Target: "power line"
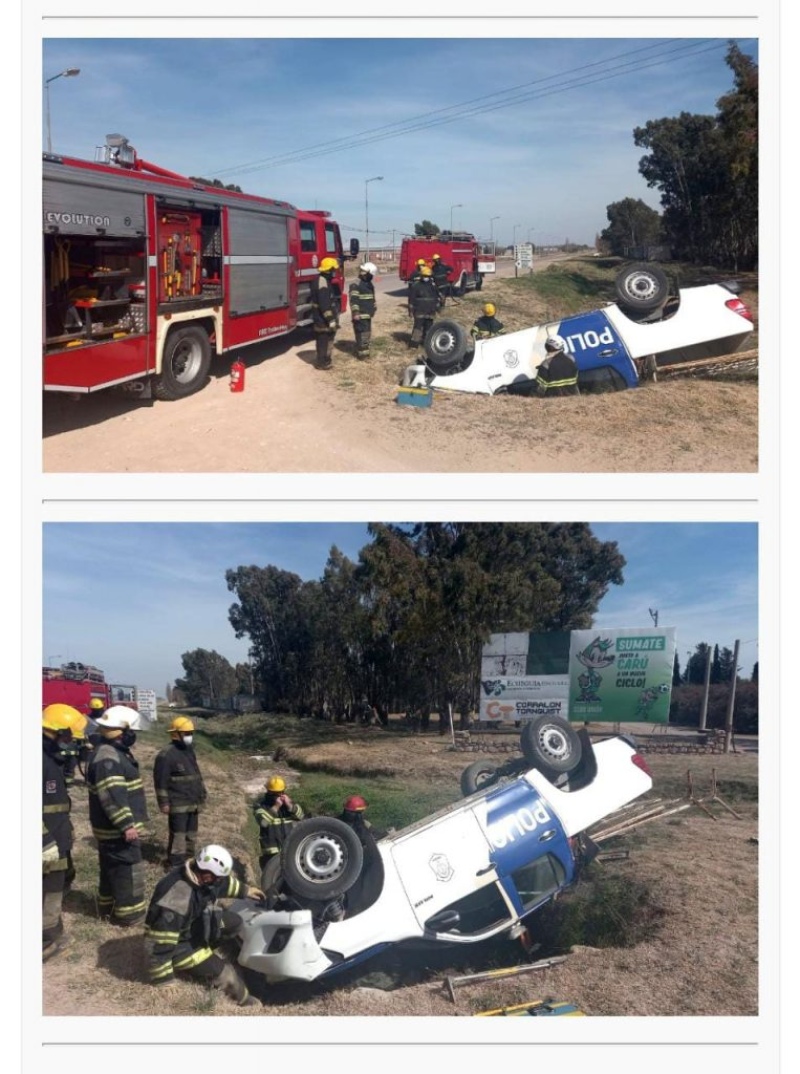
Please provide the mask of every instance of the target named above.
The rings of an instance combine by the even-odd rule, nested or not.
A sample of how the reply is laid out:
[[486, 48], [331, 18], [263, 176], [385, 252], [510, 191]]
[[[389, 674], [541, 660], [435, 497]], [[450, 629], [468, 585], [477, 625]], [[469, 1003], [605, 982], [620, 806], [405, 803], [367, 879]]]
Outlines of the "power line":
[[[679, 42], [673, 46], [673, 38], [666, 49], [663, 43], [634, 50], [586, 66], [581, 73], [565, 79], [560, 74], [544, 76], [538, 79], [405, 120], [364, 131], [354, 135], [331, 140], [257, 161], [220, 170], [215, 176], [240, 175], [347, 150], [439, 126], [529, 101], [563, 93], [569, 90], [606, 81], [653, 67], [677, 57], [698, 55], [727, 46], [727, 42]], [[614, 65], [616, 61], [654, 48], [662, 49], [657, 55]], [[605, 68], [594, 75], [589, 72], [596, 67]], [[559, 80], [556, 85], [549, 87], [542, 84]], [[518, 93], [532, 86], [540, 88]], [[496, 101], [492, 99], [503, 96], [504, 100]]]

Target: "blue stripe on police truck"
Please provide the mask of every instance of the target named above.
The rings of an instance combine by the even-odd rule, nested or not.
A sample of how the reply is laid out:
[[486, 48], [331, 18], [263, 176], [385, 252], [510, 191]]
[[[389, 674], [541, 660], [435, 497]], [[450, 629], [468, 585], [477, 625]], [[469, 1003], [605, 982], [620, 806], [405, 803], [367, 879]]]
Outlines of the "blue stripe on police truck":
[[565, 339], [571, 353], [575, 358], [579, 370], [589, 370], [609, 366], [618, 371], [628, 386], [633, 388], [638, 382], [637, 371], [622, 339], [612, 324], [600, 309], [588, 313], [566, 318], [561, 322], [557, 329], [551, 330], [549, 334], [555, 331]]
[[555, 852], [564, 862], [570, 859], [567, 836], [560, 821], [550, 806], [531, 785], [523, 781], [516, 781], [487, 796], [485, 827], [487, 837], [491, 845], [490, 857], [500, 875], [506, 875], [519, 867], [535, 860], [539, 847], [542, 853]]

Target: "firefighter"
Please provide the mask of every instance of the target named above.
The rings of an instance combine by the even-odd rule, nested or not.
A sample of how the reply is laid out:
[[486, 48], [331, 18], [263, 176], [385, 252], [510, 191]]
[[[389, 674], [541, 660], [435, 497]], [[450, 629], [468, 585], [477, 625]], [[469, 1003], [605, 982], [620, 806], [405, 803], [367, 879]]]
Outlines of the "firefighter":
[[409, 289], [408, 302], [409, 313], [413, 318], [413, 326], [410, 338], [410, 345], [414, 346], [422, 343], [427, 332], [432, 324], [439, 306], [439, 297], [433, 279], [431, 268], [424, 266], [421, 270], [421, 278], [414, 282]]
[[70, 817], [71, 804], [64, 775], [63, 747], [68, 746], [76, 730], [82, 730], [87, 719], [72, 706], [56, 703], [45, 707], [42, 715], [43, 775], [42, 814], [42, 960], [46, 961], [67, 948], [71, 942], [65, 933], [62, 916], [63, 900], [71, 867], [71, 853], [73, 842], [73, 829]]
[[436, 253], [432, 257], [432, 264], [433, 278], [439, 298], [439, 308], [444, 307], [447, 295], [452, 293], [449, 277], [453, 270], [451, 266], [443, 262], [440, 254]]
[[[76, 784], [76, 773], [78, 769], [79, 756], [81, 745], [78, 738], [78, 735], [74, 729], [70, 741], [63, 746], [61, 751], [63, 762], [63, 772], [66, 785], [69, 789]], [[80, 738], [83, 739], [82, 732]]]
[[305, 814], [299, 803], [294, 802], [286, 792], [286, 783], [281, 776], [271, 776], [265, 784], [265, 793], [253, 806], [254, 817], [259, 827], [261, 886], [268, 895], [277, 881], [281, 850], [295, 822], [303, 819]]
[[332, 284], [333, 275], [339, 268], [339, 261], [332, 257], [325, 257], [320, 263], [317, 277], [312, 283], [311, 293], [313, 312], [313, 322], [316, 339], [316, 369], [332, 369], [332, 360], [333, 344], [338, 327], [339, 301]]
[[483, 305], [483, 314], [474, 323], [471, 329], [471, 335], [474, 340], [492, 338], [503, 334], [504, 330], [504, 324], [496, 318], [496, 306], [492, 303], [488, 302]]
[[356, 346], [356, 357], [363, 360], [370, 358], [371, 324], [376, 311], [375, 291], [373, 279], [377, 272], [377, 266], [371, 262], [366, 262], [359, 267], [357, 279], [350, 285], [349, 292], [351, 312]]
[[154, 787], [159, 810], [168, 817], [167, 864], [171, 867], [181, 864], [197, 850], [197, 838], [199, 815], [208, 796], [193, 746], [194, 723], [186, 716], [178, 715], [173, 720], [169, 729], [171, 742], [157, 754], [154, 765]]
[[127, 927], [140, 923], [146, 914], [145, 883], [141, 839], [148, 816], [143, 784], [138, 764], [131, 751], [136, 739], [139, 715], [134, 709], [121, 705], [116, 705], [107, 709], [98, 723], [102, 743], [95, 749], [87, 771], [89, 795], [89, 821], [98, 846], [99, 866], [98, 907], [100, 916], [116, 925]]
[[375, 840], [381, 838], [385, 833], [376, 831], [365, 817], [369, 805], [361, 795], [351, 795], [344, 801], [342, 811], [339, 815], [338, 819], [349, 825], [358, 837], [363, 851], [363, 863], [361, 872], [355, 882], [341, 899], [342, 916], [351, 916], [362, 911], [374, 902], [379, 893], [383, 877], [383, 870], [380, 853]]
[[97, 722], [102, 717], [106, 707], [103, 701], [100, 698], [94, 697], [89, 701], [89, 723], [87, 727], [86, 743], [89, 748], [93, 749], [97, 747], [102, 741]]
[[537, 369], [536, 386], [537, 395], [547, 397], [573, 395], [579, 395], [577, 363], [569, 351], [566, 341], [561, 336], [555, 335], [547, 338], [545, 342], [546, 356]]
[[408, 278], [409, 285], [416, 280], [421, 279], [421, 269], [427, 266], [427, 261], [423, 258], [419, 258], [416, 262], [413, 270]]
[[200, 849], [195, 856], [172, 870], [158, 881], [151, 897], [145, 920], [145, 945], [150, 983], [157, 985], [175, 980], [175, 973], [185, 974], [220, 989], [239, 1006], [254, 1006], [259, 1002], [251, 995], [236, 968], [216, 947], [235, 932], [235, 924], [218, 904], [218, 899], [246, 897], [262, 901], [264, 893], [233, 876], [233, 859], [225, 848], [212, 844]]

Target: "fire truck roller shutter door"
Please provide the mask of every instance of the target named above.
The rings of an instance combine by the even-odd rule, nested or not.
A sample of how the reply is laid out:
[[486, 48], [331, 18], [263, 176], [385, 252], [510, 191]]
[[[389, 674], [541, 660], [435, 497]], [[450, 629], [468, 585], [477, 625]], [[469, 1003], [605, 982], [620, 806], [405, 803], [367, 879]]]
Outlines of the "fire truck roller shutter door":
[[238, 315], [282, 308], [288, 305], [290, 296], [289, 283], [289, 260], [287, 214], [277, 209], [273, 212], [230, 208], [228, 217], [230, 245], [224, 260], [230, 265], [230, 309], [232, 314]]

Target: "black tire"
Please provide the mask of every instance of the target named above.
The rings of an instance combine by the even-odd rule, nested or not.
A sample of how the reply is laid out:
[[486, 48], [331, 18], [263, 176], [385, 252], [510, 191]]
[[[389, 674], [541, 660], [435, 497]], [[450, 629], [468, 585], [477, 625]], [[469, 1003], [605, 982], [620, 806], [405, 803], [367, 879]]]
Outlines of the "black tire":
[[469, 765], [461, 774], [460, 783], [462, 794], [466, 797], [497, 782], [498, 778], [498, 769], [488, 761], [479, 760]]
[[441, 319], [434, 322], [425, 337], [424, 344], [427, 366], [435, 375], [445, 375], [460, 365], [466, 355], [468, 348], [468, 339], [465, 329], [455, 321]]
[[295, 824], [281, 852], [281, 866], [284, 880], [289, 889], [297, 896], [314, 900], [327, 900], [339, 897], [351, 888], [361, 873], [363, 862], [363, 850], [360, 840], [351, 827], [336, 818], [317, 817], [306, 819]]
[[211, 362], [211, 348], [207, 333], [199, 326], [192, 325], [177, 328], [169, 333], [164, 348], [161, 374], [154, 379], [153, 393], [157, 399], [164, 401], [174, 401], [192, 395], [203, 387], [207, 380]]
[[620, 306], [640, 312], [647, 312], [657, 310], [665, 304], [669, 296], [669, 286], [666, 274], [658, 265], [646, 263], [637, 263], [626, 267], [617, 274], [614, 285], [617, 301]]
[[549, 778], [574, 771], [580, 765], [582, 754], [582, 744], [576, 731], [567, 721], [559, 717], [539, 716], [524, 724], [520, 737], [520, 746], [525, 759]]
[[483, 281], [483, 275], [480, 273], [476, 273], [476, 277], [475, 290], [478, 291], [482, 291]]
[[261, 872], [260, 885], [261, 890], [268, 896], [276, 893], [279, 889], [282, 877], [281, 870], [281, 861], [280, 854], [275, 854], [268, 858], [263, 867]]

